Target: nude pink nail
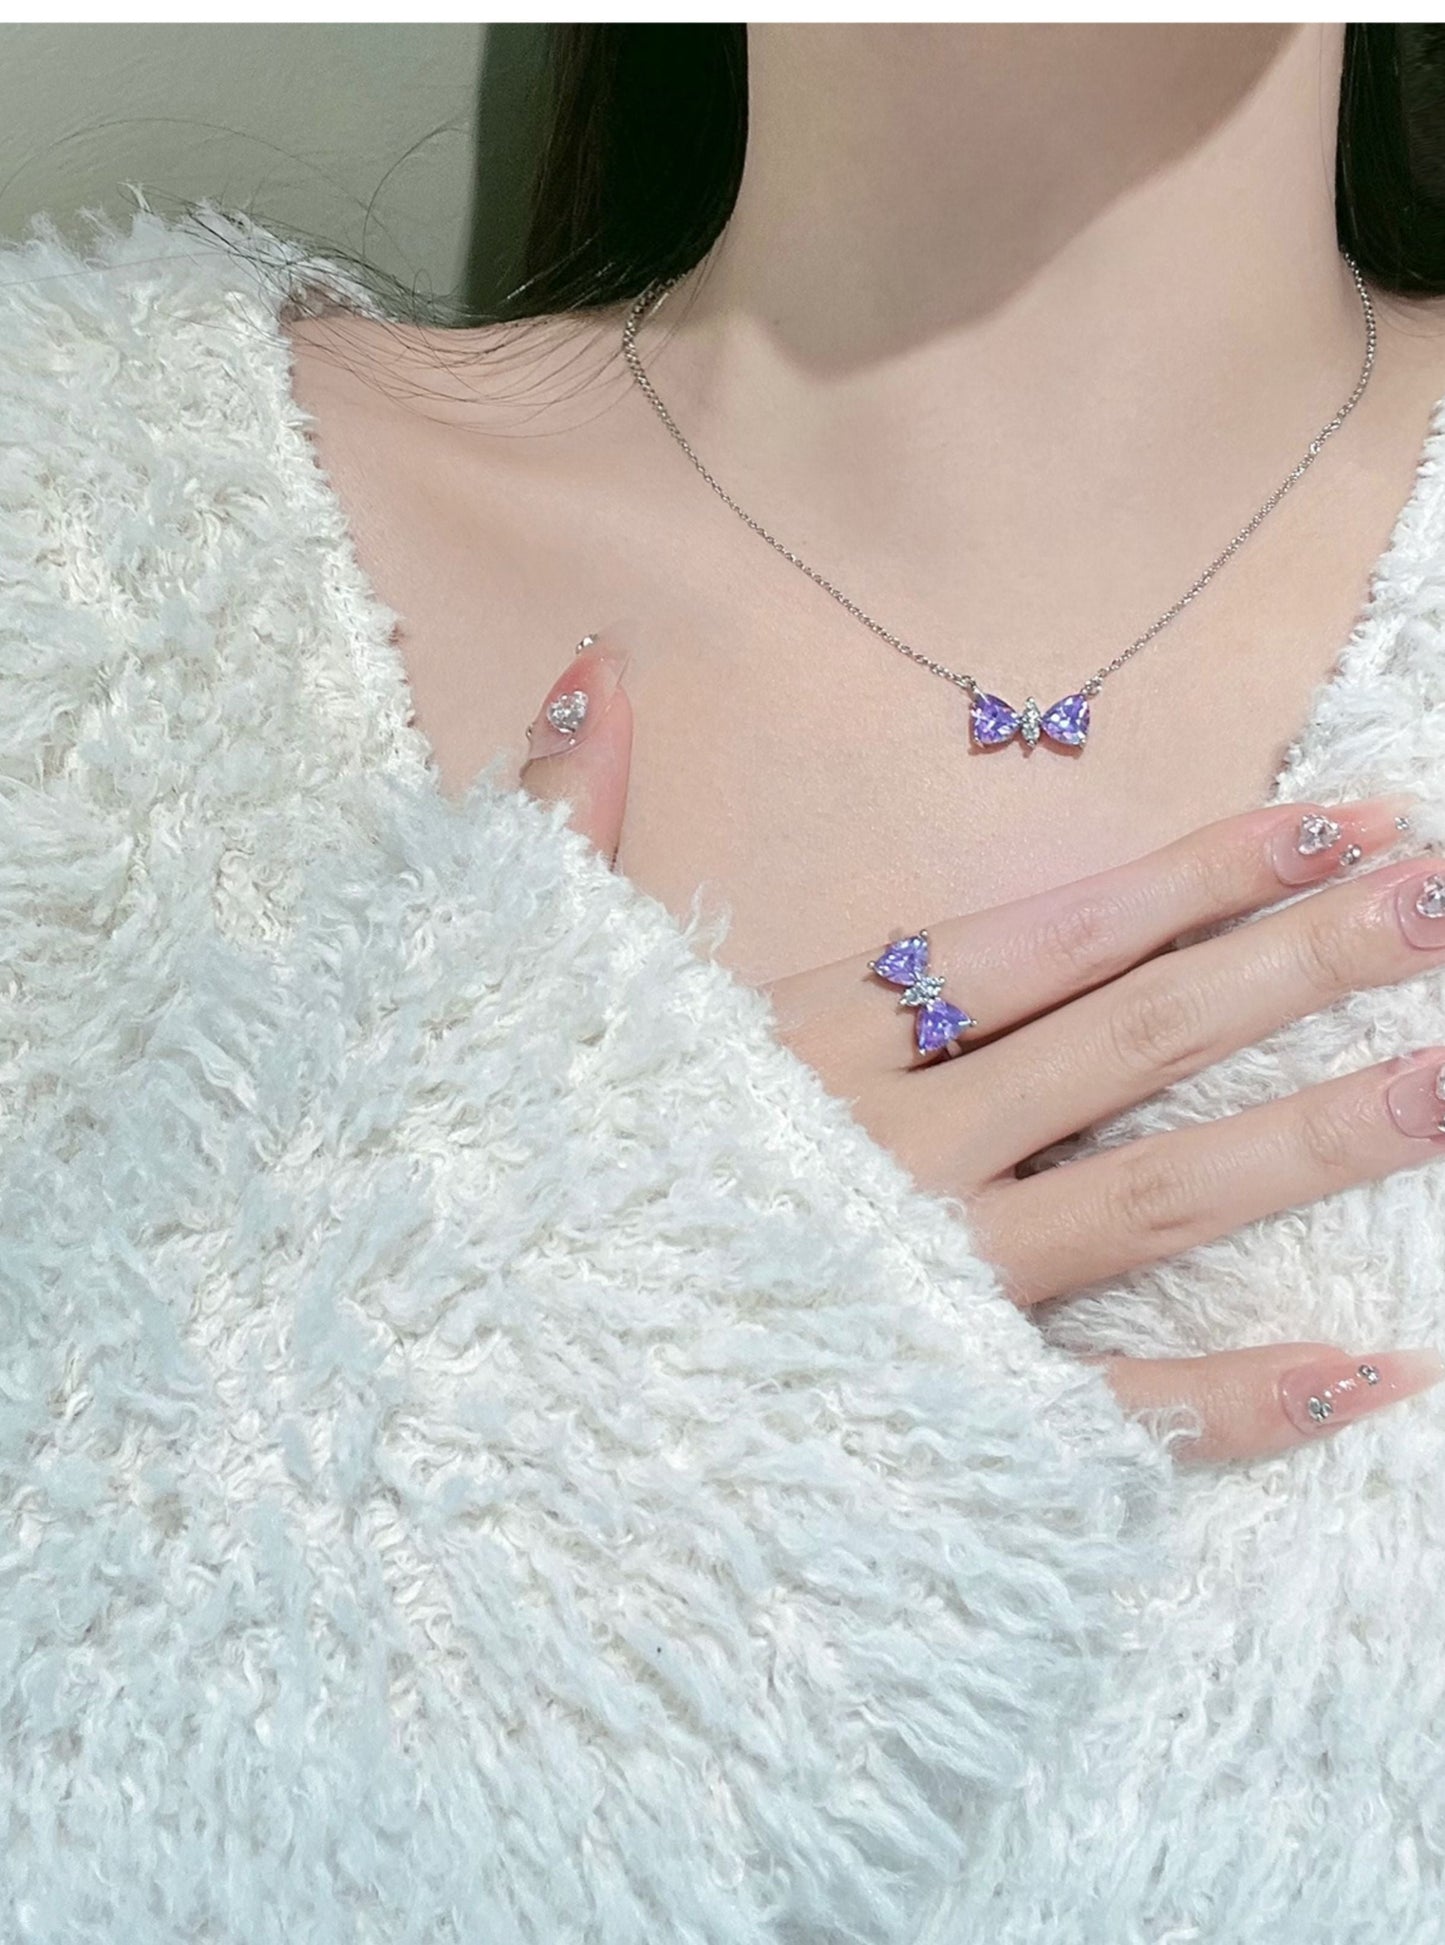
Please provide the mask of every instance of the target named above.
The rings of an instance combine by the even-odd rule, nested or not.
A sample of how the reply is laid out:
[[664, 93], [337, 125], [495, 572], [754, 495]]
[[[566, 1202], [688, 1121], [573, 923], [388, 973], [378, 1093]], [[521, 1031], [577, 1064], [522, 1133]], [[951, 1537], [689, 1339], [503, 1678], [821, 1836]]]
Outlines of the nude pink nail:
[[584, 636], [577, 653], [550, 690], [528, 732], [527, 762], [539, 760], [573, 749], [598, 722], [615, 693], [631, 653], [595, 635]]
[[1408, 812], [1415, 800], [1403, 794], [1329, 808], [1313, 805], [1300, 805], [1292, 822], [1274, 835], [1271, 848], [1272, 861], [1279, 878], [1288, 885], [1306, 885], [1353, 866], [1368, 852], [1385, 849], [1409, 828]]
[[1445, 1374], [1445, 1360], [1434, 1348], [1421, 1348], [1372, 1353], [1358, 1359], [1342, 1352], [1328, 1354], [1286, 1371], [1279, 1380], [1278, 1393], [1281, 1409], [1298, 1430], [1315, 1437], [1434, 1386]]
[[1438, 1052], [1418, 1057], [1406, 1070], [1390, 1081], [1385, 1091], [1385, 1101], [1392, 1120], [1402, 1133], [1412, 1137], [1445, 1140], [1445, 1052]]
[[1397, 897], [1401, 928], [1407, 939], [1414, 945], [1428, 949], [1445, 946], [1445, 875], [1437, 871], [1423, 877], [1408, 880], [1399, 887]]

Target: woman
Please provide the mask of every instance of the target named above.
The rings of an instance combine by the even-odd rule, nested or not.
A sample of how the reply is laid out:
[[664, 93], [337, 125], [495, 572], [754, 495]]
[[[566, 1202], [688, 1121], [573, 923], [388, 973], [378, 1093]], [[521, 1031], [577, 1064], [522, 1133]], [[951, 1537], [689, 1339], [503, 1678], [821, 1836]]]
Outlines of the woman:
[[[560, 277], [535, 318], [446, 333], [390, 314], [360, 278], [233, 212], [104, 228], [83, 260], [45, 223], [3, 257], [5, 451], [0, 475], [7, 1017], [3, 1880], [8, 1931], [27, 1938], [827, 1941], [1429, 1939], [1441, 1904], [1438, 1495], [1442, 1201], [1445, 689], [1445, 265], [1408, 256], [1427, 230], [1336, 229], [1335, 108], [1347, 187], [1381, 149], [1379, 46], [1330, 28], [915, 28], [750, 28], [742, 183], [705, 252], [630, 260], [590, 206], [614, 285], [574, 317]], [[599, 119], [564, 91], [563, 137]]]

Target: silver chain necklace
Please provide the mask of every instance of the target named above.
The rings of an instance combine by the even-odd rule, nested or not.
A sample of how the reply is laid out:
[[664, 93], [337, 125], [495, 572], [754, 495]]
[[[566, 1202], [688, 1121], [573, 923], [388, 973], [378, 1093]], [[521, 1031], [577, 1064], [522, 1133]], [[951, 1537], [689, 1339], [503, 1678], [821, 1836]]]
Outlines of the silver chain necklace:
[[760, 537], [837, 601], [844, 609], [903, 655], [965, 691], [971, 699], [970, 722], [973, 739], [981, 747], [997, 747], [1017, 737], [1030, 750], [1044, 737], [1060, 747], [1082, 747], [1089, 733], [1090, 701], [1107, 678], [1139, 652], [1202, 591], [1318, 457], [1327, 439], [1340, 428], [1365, 391], [1374, 366], [1377, 338], [1374, 308], [1360, 270], [1349, 254], [1342, 253], [1353, 277], [1366, 322], [1366, 353], [1360, 376], [1349, 398], [1311, 442], [1303, 458], [1187, 591], [1126, 648], [1098, 669], [1074, 692], [1045, 709], [1031, 695], [1017, 711], [997, 695], [985, 692], [973, 676], [952, 669], [917, 650], [887, 629], [750, 515], [716, 480], [677, 426], [642, 365], [635, 342], [638, 325], [687, 272], [652, 281], [631, 306], [623, 328], [622, 348], [631, 372], [671, 435], [712, 490]]

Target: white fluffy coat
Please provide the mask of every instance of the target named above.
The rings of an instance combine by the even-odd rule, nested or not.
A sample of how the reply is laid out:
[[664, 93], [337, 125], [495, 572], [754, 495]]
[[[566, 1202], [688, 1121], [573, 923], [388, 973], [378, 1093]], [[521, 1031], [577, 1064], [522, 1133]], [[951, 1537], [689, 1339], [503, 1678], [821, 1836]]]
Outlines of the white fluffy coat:
[[[1381, 1347], [1445, 1335], [1445, 1169], [1396, 1174], [1028, 1319], [1003, 1298], [956, 1205], [923, 1195], [771, 1034], [767, 1005], [546, 810], [484, 777], [460, 807], [443, 799], [410, 711], [392, 616], [366, 582], [290, 391], [284, 303], [373, 302], [348, 272], [212, 206], [174, 224], [142, 208], [80, 249], [43, 220], [0, 260], [0, 1938], [46, 1945], [913, 1945], [1430, 1945], [1445, 1937], [1442, 1393], [1304, 1451], [1235, 1469], [1181, 1469], [1072, 1350], [1183, 1354], [1277, 1338]], [[1284, 798], [1415, 788], [1445, 838], [1445, 408], [1358, 625], [1278, 785]], [[1101, 1141], [1223, 1113], [1445, 1034], [1445, 974], [1332, 1007], [1114, 1123]]]

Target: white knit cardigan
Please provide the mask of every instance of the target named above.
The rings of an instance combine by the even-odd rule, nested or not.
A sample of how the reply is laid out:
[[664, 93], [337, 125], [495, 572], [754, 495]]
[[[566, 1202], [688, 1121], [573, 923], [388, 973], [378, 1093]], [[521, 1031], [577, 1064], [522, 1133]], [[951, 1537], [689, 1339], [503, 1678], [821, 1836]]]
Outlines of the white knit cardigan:
[[[374, 303], [345, 270], [211, 205], [177, 222], [139, 213], [74, 245], [43, 219], [0, 258], [0, 1940], [63, 1945], [1026, 1945], [1431, 1945], [1445, 1938], [1445, 1398], [1434, 1392], [1309, 1449], [1237, 1468], [1183, 1468], [1071, 1350], [1168, 1355], [1292, 1338], [1371, 1349], [1445, 1335], [1445, 1169], [1430, 1166], [1353, 1190], [1029, 1318], [1002, 1296], [955, 1203], [924, 1195], [771, 1033], [768, 1005], [545, 809], [485, 775], [460, 806], [441, 795], [393, 638], [291, 393], [283, 304]], [[1277, 787], [1283, 798], [1413, 787], [1427, 799], [1423, 836], [1445, 836], [1445, 401], [1367, 604]], [[1445, 1035], [1442, 975], [1338, 1004], [1110, 1125], [1099, 1141], [1213, 1116]]]

